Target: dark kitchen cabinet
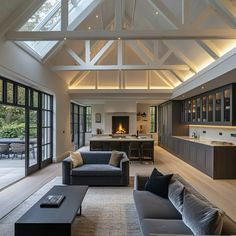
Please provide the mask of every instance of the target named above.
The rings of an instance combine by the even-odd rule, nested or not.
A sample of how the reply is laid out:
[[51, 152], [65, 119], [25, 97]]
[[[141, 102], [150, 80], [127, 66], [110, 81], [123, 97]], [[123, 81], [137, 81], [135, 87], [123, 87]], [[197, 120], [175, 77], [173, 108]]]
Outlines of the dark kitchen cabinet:
[[236, 146], [212, 146], [203, 144], [198, 142], [187, 140], [177, 137], [172, 137], [173, 147], [170, 152], [185, 162], [196, 168], [202, 172], [215, 179], [227, 179], [236, 178], [236, 174], [235, 170], [236, 160], [235, 156], [236, 154]]
[[158, 106], [158, 141], [159, 145], [168, 150], [172, 150], [176, 145], [173, 141], [172, 136], [184, 136], [188, 135], [188, 126], [185, 125], [181, 123], [181, 101], [169, 101]]
[[182, 102], [182, 111], [181, 113], [182, 117], [181, 119], [183, 123], [188, 124], [196, 124], [219, 125], [236, 125], [236, 84], [232, 84], [225, 86], [208, 92], [197, 96], [192, 98], [187, 99]]

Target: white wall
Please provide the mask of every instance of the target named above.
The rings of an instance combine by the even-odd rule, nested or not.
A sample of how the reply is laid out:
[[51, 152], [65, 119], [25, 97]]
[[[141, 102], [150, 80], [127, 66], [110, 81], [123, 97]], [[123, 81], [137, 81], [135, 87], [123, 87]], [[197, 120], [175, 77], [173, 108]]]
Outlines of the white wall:
[[[97, 129], [101, 129], [103, 134], [105, 131], [105, 122], [104, 105], [102, 104], [96, 104], [98, 105], [93, 105], [92, 108], [92, 133], [95, 134]], [[95, 115], [96, 113], [100, 113], [101, 115], [101, 123], [96, 123], [95, 120]]]
[[[209, 139], [213, 140], [222, 141], [233, 142], [235, 145], [236, 143], [236, 137], [231, 137], [231, 134], [236, 134], [236, 128], [228, 127], [212, 127], [206, 126], [208, 127], [203, 127], [189, 126], [189, 136], [192, 136], [192, 133], [196, 131], [200, 135], [200, 139]], [[203, 133], [203, 131], [206, 131], [206, 133]], [[218, 134], [221, 133], [222, 133], [222, 135]]]
[[[150, 106], [153, 106], [149, 104], [137, 104], [137, 112], [141, 113], [141, 115], [144, 111], [145, 112], [147, 116], [146, 115], [146, 120], [148, 121], [137, 121], [137, 130], [140, 130], [140, 126], [141, 124], [144, 128], [145, 126], [146, 133], [149, 134], [150, 132]], [[155, 141], [157, 141], [158, 136], [157, 133], [152, 133], [152, 135]]]
[[[138, 111], [141, 112], [146, 112], [147, 116], [147, 122], [145, 122], [147, 126], [146, 129], [148, 134], [149, 134], [150, 128], [150, 112], [149, 107], [152, 105], [148, 104], [138, 104], [134, 101], [126, 101], [125, 103], [120, 101], [108, 101], [103, 104], [100, 104], [92, 105], [92, 133], [87, 133], [86, 136], [86, 145], [89, 145], [89, 139], [91, 138], [92, 134], [96, 134], [96, 130], [97, 128], [101, 129], [103, 134], [111, 134], [112, 132], [112, 116], [129, 116], [129, 133], [132, 134], [136, 134], [138, 127], [139, 122], [137, 122], [137, 117], [136, 115]], [[95, 123], [95, 114], [97, 113], [101, 113], [101, 123]], [[152, 134], [154, 139], [157, 140], [157, 133], [153, 133], [155, 134]]]
[[54, 95], [54, 156], [58, 161], [62, 158], [67, 151], [71, 150], [70, 123], [70, 101], [67, 89], [67, 84], [63, 80], [58, 78], [53, 74], [49, 70], [36, 60], [12, 42], [7, 42], [0, 39], [0, 75], [13, 80], [35, 88], [49, 93]]

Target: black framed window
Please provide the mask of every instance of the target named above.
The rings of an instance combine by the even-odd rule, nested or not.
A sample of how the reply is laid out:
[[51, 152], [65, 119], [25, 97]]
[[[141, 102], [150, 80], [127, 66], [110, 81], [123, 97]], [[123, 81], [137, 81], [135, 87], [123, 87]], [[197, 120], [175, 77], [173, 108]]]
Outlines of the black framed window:
[[7, 89], [6, 93], [7, 93], [6, 99], [7, 97], [6, 101], [7, 103], [12, 104], [13, 104], [14, 100], [14, 87], [13, 83], [8, 81], [6, 84]]
[[91, 106], [87, 106], [86, 109], [86, 131], [87, 133], [91, 133], [92, 131], [92, 108]]
[[86, 107], [73, 103], [71, 103], [71, 132], [73, 147], [74, 150], [76, 150], [81, 147], [85, 145], [85, 140], [86, 122], [85, 120], [86, 116]]
[[157, 131], [157, 106], [151, 106], [150, 109], [150, 133], [156, 133]]
[[[44, 161], [52, 158], [53, 156], [53, 98], [52, 96], [45, 93], [44, 93], [40, 96], [42, 96], [42, 160]], [[38, 103], [38, 95], [35, 94], [34, 97], [34, 105], [37, 105]]]
[[17, 88], [17, 104], [20, 105], [25, 106], [26, 104], [25, 97], [26, 91], [25, 87], [18, 85]]
[[3, 100], [3, 81], [4, 80], [0, 79], [0, 102], [4, 101]]
[[[26, 163], [27, 168], [26, 171], [26, 175], [27, 175], [48, 164], [52, 162], [53, 154], [53, 96], [40, 91], [10, 80], [4, 77], [0, 77], [0, 103], [4, 106], [10, 106], [16, 113], [20, 108], [24, 108], [25, 115], [22, 121], [24, 124], [25, 143]], [[47, 162], [43, 161], [47, 160]]]

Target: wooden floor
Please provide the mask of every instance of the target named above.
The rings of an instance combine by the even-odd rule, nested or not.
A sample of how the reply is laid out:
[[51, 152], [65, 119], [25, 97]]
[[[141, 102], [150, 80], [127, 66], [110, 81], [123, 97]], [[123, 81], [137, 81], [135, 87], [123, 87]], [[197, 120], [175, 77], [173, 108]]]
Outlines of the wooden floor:
[[[232, 219], [236, 221], [236, 179], [230, 180], [214, 180], [191, 166], [187, 164], [173, 155], [161, 148], [157, 147], [155, 151], [155, 157], [157, 161], [156, 166], [162, 171], [166, 173], [178, 173], [203, 195], [212, 202], [220, 208], [224, 210]], [[236, 166], [235, 169], [236, 172]]]
[[0, 192], [0, 219], [12, 210], [26, 199], [35, 192], [51, 180], [57, 176], [61, 176], [61, 165], [59, 164], [53, 164], [49, 166], [25, 178], [6, 188], [1, 191]]
[[[169, 153], [160, 147], [155, 147], [155, 165], [149, 164], [142, 164], [138, 162], [134, 163], [132, 162], [130, 166], [130, 173], [132, 177], [137, 173], [149, 175], [155, 166], [161, 171], [165, 173], [178, 173], [200, 192], [202, 194], [216, 205], [222, 209], [232, 218], [236, 221], [236, 180], [214, 180]], [[0, 218], [15, 207], [50, 180], [57, 176], [61, 176], [61, 163], [57, 164], [53, 164], [29, 177], [25, 178], [17, 183], [0, 192]]]

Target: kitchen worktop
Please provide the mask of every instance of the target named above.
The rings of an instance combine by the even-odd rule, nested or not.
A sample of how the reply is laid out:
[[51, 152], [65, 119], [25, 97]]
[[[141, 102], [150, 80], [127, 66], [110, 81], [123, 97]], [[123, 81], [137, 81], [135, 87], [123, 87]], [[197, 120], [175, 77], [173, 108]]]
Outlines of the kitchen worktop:
[[236, 145], [234, 143], [223, 141], [207, 139], [197, 139], [192, 137], [186, 136], [174, 136], [172, 137], [177, 138], [188, 141], [201, 144], [216, 147], [222, 146], [225, 147], [229, 146], [231, 147], [235, 147]]
[[128, 141], [154, 141], [154, 139], [146, 136], [141, 136], [137, 137], [128, 135], [126, 136], [120, 137], [122, 136], [113, 137], [115, 136], [108, 136], [110, 135], [104, 136], [104, 135], [102, 136], [95, 136], [90, 139], [90, 141], [125, 141], [123, 142]]

